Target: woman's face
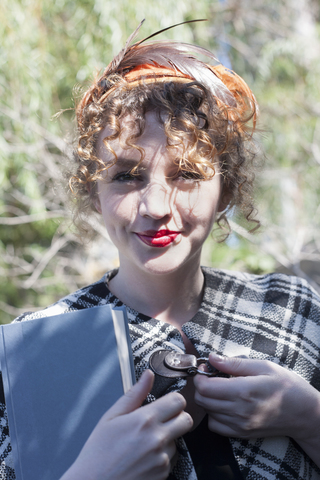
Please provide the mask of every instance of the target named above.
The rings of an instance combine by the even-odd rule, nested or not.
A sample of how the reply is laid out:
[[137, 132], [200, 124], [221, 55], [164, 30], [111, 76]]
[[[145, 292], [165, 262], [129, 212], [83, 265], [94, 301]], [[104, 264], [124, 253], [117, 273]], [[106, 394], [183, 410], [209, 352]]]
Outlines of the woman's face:
[[[215, 167], [216, 173], [212, 179], [205, 181], [200, 181], [178, 172], [177, 166], [173, 162], [176, 151], [167, 148], [167, 139], [162, 126], [154, 113], [147, 113], [146, 118], [146, 127], [143, 135], [134, 142], [144, 149], [145, 155], [136, 175], [131, 175], [130, 170], [141, 160], [138, 150], [122, 148], [118, 139], [110, 143], [118, 158], [116, 164], [109, 168], [104, 180], [98, 181], [98, 196], [96, 202], [97, 210], [101, 212], [110, 237], [118, 249], [120, 258], [120, 269], [137, 268], [152, 274], [167, 274], [187, 267], [199, 265], [202, 246], [212, 228], [219, 205], [221, 193], [221, 179], [217, 165]], [[100, 136], [98, 143], [98, 156], [107, 164], [112, 162], [114, 158], [103, 145], [103, 139], [112, 132], [107, 126]], [[125, 117], [122, 126], [131, 119]]]

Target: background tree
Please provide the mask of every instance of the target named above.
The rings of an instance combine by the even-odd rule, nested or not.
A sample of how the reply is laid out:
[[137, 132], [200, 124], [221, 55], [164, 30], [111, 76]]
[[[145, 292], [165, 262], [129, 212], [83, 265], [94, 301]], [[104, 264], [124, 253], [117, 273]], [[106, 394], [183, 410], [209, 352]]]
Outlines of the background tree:
[[74, 113], [70, 109], [57, 119], [53, 117], [56, 112], [73, 107], [73, 84], [85, 87], [92, 77], [92, 72], [103, 68], [120, 49], [142, 18], [147, 18], [140, 33], [140, 38], [169, 25], [195, 18], [208, 18], [208, 23], [185, 25], [165, 33], [162, 37], [200, 44], [216, 52], [221, 61], [244, 77], [255, 93], [261, 108], [260, 140], [265, 156], [265, 168], [259, 175], [258, 204], [263, 227], [259, 235], [251, 235], [237, 217], [230, 218], [234, 232], [225, 245], [208, 240], [204, 254], [204, 263], [220, 267], [239, 269], [260, 273], [278, 269], [308, 277], [316, 288], [320, 277], [319, 193], [320, 133], [319, 51], [320, 11], [318, 2], [310, 0], [232, 0], [175, 0], [151, 1], [73, 0], [2, 0], [0, 7], [2, 26], [0, 30], [0, 183], [0, 321], [7, 322], [23, 311], [46, 306], [68, 292], [97, 279], [107, 270], [117, 264], [116, 252], [98, 219], [91, 218], [92, 227], [97, 233], [95, 240], [84, 246], [77, 237], [67, 207], [67, 198], [60, 172], [71, 150]]

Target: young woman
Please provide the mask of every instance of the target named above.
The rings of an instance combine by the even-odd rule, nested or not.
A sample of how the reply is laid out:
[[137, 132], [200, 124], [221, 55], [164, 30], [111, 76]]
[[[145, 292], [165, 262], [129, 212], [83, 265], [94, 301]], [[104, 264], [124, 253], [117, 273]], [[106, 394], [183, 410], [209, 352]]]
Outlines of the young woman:
[[[212, 67], [196, 59], [189, 51], [205, 53], [213, 60], [213, 55], [198, 47], [166, 42], [137, 43], [130, 47], [131, 36], [124, 48], [86, 92], [77, 109], [79, 140], [70, 185], [78, 200], [78, 221], [90, 207], [101, 213], [110, 237], [119, 250], [120, 268], [108, 273], [99, 281], [74, 293], [42, 312], [22, 315], [20, 322], [61, 312], [108, 303], [127, 306], [138, 383], [105, 414], [84, 446], [78, 458], [60, 480], [159, 479], [266, 479], [320, 479], [320, 299], [304, 280], [277, 274], [259, 276], [200, 267], [202, 246], [216, 222], [223, 227], [227, 226], [226, 212], [237, 207], [249, 221], [254, 222], [252, 198], [254, 148], [252, 142], [258, 107], [252, 92], [239, 76], [220, 65]], [[210, 358], [210, 364], [222, 373], [214, 378], [198, 374], [193, 378], [162, 378], [147, 371], [151, 354], [164, 349]], [[8, 459], [8, 432], [3, 429], [2, 479], [15, 478]], [[147, 404], [140, 407], [147, 396]]]

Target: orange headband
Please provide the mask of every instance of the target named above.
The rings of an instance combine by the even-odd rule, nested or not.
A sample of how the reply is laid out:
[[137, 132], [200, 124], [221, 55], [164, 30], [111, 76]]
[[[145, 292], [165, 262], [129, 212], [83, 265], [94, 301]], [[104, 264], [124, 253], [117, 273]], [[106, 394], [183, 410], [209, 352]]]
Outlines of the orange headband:
[[[142, 83], [146, 84], [150, 83], [167, 82], [173, 81], [179, 83], [188, 83], [195, 80], [189, 75], [184, 74], [178, 70], [170, 69], [163, 67], [148, 64], [144, 64], [136, 67], [124, 75], [124, 79], [133, 86]], [[231, 93], [235, 100], [238, 108], [247, 109], [248, 106], [245, 100], [249, 101], [254, 109], [255, 115], [258, 113], [258, 105], [254, 95], [251, 90], [242, 78], [233, 71], [225, 67], [221, 64], [213, 66], [207, 64], [207, 67], [221, 80]]]
[[[171, 69], [164, 67], [148, 64], [144, 64], [133, 68], [133, 69], [128, 72], [123, 74], [123, 79], [133, 87], [141, 84], [160, 83], [172, 82], [183, 83], [190, 83], [193, 79], [193, 78], [177, 70]], [[99, 100], [99, 103], [103, 103], [103, 102], [111, 93], [117, 89], [117, 85], [113, 85]]]

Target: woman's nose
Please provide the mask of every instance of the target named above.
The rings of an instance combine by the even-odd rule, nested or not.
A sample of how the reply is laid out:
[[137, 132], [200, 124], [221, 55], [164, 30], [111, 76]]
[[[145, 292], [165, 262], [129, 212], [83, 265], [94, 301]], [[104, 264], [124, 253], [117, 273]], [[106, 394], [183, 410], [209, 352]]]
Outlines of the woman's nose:
[[160, 219], [172, 215], [172, 204], [171, 206], [173, 192], [160, 182], [156, 183], [148, 184], [146, 188], [141, 192], [141, 196], [139, 206], [139, 214], [142, 216], [147, 216], [154, 219]]

